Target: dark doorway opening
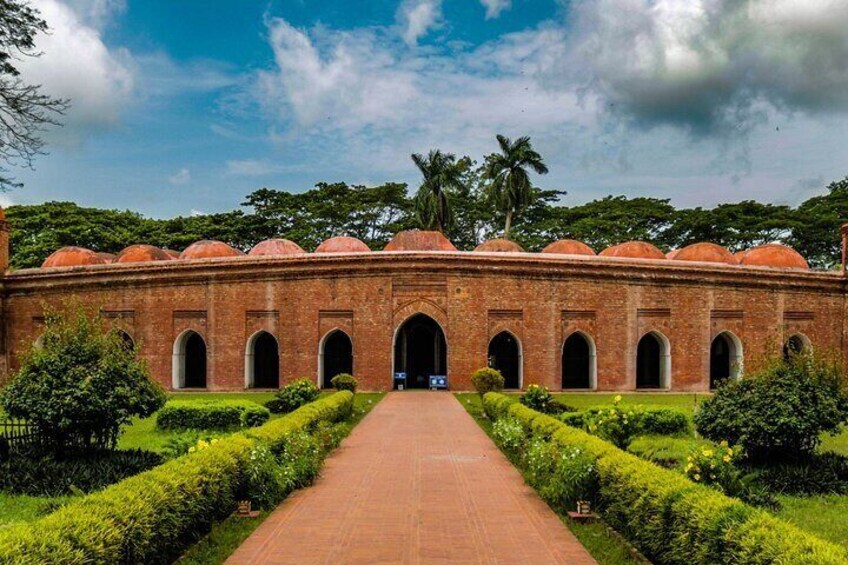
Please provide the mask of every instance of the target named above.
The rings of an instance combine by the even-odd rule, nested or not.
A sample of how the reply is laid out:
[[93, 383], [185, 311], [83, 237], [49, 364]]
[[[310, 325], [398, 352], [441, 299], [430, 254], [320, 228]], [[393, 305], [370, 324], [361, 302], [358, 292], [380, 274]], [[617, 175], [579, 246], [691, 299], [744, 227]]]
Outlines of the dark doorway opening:
[[591, 348], [587, 339], [581, 333], [574, 333], [565, 340], [562, 355], [562, 389], [592, 389], [591, 376]]
[[185, 365], [184, 380], [184, 386], [187, 388], [206, 388], [207, 384], [207, 352], [206, 345], [202, 337], [197, 332], [190, 332], [185, 341], [185, 352], [184, 361]]
[[490, 368], [496, 369], [501, 373], [504, 378], [504, 388], [509, 389], [519, 389], [521, 385], [520, 372], [521, 368], [520, 349], [518, 341], [511, 333], [505, 331], [496, 335], [490, 342], [488, 348], [488, 364]]
[[807, 349], [807, 344], [803, 337], [799, 335], [793, 335], [785, 342], [783, 349], [783, 359], [788, 362], [794, 356], [806, 353]]
[[255, 388], [279, 388], [279, 355], [278, 344], [275, 338], [269, 333], [263, 331], [254, 338], [253, 347], [253, 381], [252, 386]]
[[732, 351], [733, 347], [728, 337], [720, 333], [712, 342], [710, 352], [710, 388], [715, 389], [722, 384], [731, 378], [733, 358]]
[[423, 314], [418, 314], [408, 319], [398, 330], [395, 340], [394, 363], [394, 373], [406, 373], [407, 377], [406, 384], [407, 388], [428, 388], [430, 375], [447, 375], [447, 346], [444, 333], [438, 323], [430, 317]]
[[326, 338], [323, 346], [322, 359], [322, 378], [321, 382], [322, 388], [328, 388], [332, 387], [331, 380], [336, 376], [343, 373], [348, 374], [353, 374], [353, 353], [352, 342], [349, 336], [344, 332], [340, 330], [336, 330]]
[[659, 338], [653, 334], [649, 333], [642, 337], [638, 344], [637, 351], [637, 375], [636, 384], [637, 388], [644, 388], [649, 389], [662, 387], [662, 345]]
[[135, 346], [134, 340], [126, 331], [122, 330], [117, 330], [117, 333], [122, 343], [126, 348], [128, 350], [132, 350]]

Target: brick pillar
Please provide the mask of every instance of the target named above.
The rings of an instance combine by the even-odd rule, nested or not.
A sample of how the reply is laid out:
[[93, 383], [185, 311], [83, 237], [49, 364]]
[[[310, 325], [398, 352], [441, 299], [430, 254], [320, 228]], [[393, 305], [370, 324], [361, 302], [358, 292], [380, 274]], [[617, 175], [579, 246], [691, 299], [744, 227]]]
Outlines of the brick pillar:
[[0, 207], [0, 277], [4, 276], [5, 272], [9, 267], [10, 251], [9, 249], [10, 233], [9, 223], [6, 219], [4, 211]]
[[[841, 240], [841, 259], [842, 271], [844, 275], [846, 272], [846, 263], [848, 260], [848, 223], [842, 225], [840, 230]], [[8, 235], [5, 236], [8, 238]]]

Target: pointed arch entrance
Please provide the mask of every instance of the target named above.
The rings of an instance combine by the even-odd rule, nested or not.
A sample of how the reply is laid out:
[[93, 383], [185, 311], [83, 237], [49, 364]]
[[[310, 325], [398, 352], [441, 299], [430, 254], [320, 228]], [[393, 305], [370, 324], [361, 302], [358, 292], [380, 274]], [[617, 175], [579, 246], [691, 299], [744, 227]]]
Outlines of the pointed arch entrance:
[[173, 351], [173, 387], [177, 389], [186, 388], [207, 388], [207, 348], [203, 337], [198, 333], [192, 330], [186, 330], [176, 339]]
[[409, 317], [396, 331], [394, 345], [394, 373], [407, 373], [407, 388], [427, 388], [429, 384], [429, 376], [434, 375], [447, 375], [447, 345], [444, 332], [439, 324], [433, 318], [421, 313]]
[[490, 340], [488, 347], [488, 366], [498, 370], [504, 378], [504, 389], [520, 389], [522, 385], [522, 359], [520, 342], [514, 335], [507, 331], [502, 331]]
[[595, 351], [594, 344], [589, 337], [578, 331], [571, 334], [564, 342], [562, 353], [562, 366], [561, 385], [563, 389], [595, 389]]
[[718, 334], [712, 341], [710, 349], [710, 390], [715, 389], [726, 381], [740, 378], [742, 369], [742, 351], [741, 342], [731, 333], [726, 331]]
[[670, 348], [667, 338], [658, 332], [654, 331], [646, 334], [640, 339], [637, 348], [636, 371], [636, 389], [653, 389], [668, 388], [670, 380]]
[[248, 340], [245, 356], [245, 388], [279, 388], [279, 349], [277, 341], [273, 335], [264, 330], [256, 333]]
[[321, 342], [319, 355], [320, 373], [321, 379], [320, 384], [321, 388], [328, 388], [332, 387], [331, 379], [342, 373], [353, 374], [353, 348], [351, 338], [343, 330], [337, 329], [328, 333]]

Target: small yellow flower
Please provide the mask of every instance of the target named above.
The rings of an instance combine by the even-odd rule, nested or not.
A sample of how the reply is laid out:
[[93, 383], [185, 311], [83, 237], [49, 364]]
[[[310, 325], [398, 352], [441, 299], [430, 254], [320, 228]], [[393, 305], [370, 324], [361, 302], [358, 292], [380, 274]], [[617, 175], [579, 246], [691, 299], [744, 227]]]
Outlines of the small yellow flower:
[[705, 457], [709, 457], [713, 455], [713, 452], [714, 451], [705, 449], [703, 452], [703, 454]]
[[622, 400], [622, 396], [621, 395], [617, 395], [614, 397], [614, 401], [616, 402], [620, 402]]
[[700, 474], [695, 474], [693, 478], [694, 478], [695, 481], [700, 481]]
[[726, 463], [728, 463], [732, 460], [731, 459], [730, 455], [726, 455], [723, 457], [723, 461]]
[[196, 448], [193, 446], [188, 449], [189, 454], [190, 453], [192, 453], [196, 451]]

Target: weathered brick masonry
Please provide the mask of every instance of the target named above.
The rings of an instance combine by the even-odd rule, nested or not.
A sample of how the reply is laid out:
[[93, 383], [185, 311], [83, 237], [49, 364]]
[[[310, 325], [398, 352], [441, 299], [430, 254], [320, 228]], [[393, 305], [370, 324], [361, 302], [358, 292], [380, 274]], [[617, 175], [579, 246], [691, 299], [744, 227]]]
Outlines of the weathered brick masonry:
[[[486, 365], [490, 339], [506, 330], [520, 343], [521, 387], [536, 383], [560, 390], [563, 343], [576, 330], [589, 338], [593, 346], [593, 383], [598, 390], [635, 390], [637, 346], [642, 335], [655, 331], [665, 343], [670, 372], [664, 376], [664, 387], [677, 391], [704, 391], [710, 387], [710, 343], [720, 332], [732, 332], [742, 349], [735, 352], [746, 373], [757, 368], [766, 356], [779, 353], [787, 339], [796, 334], [817, 350], [838, 352], [844, 358], [847, 323], [845, 278], [838, 273], [681, 261], [513, 252], [383, 251], [377, 252], [295, 254], [290, 256], [239, 256], [205, 259], [108, 264], [12, 272], [2, 278], [2, 362], [9, 371], [17, 367], [21, 352], [39, 336], [44, 305], [57, 305], [72, 297], [101, 311], [132, 337], [157, 380], [171, 388], [180, 362], [179, 337], [191, 329], [203, 337], [207, 348], [206, 386], [207, 390], [240, 390], [246, 387], [246, 363], [250, 363], [250, 337], [264, 329], [278, 341], [280, 384], [305, 376], [319, 380], [321, 341], [333, 330], [343, 330], [353, 342], [353, 371], [364, 390], [385, 390], [393, 386], [395, 336], [399, 327], [415, 314], [426, 314], [444, 330], [448, 375], [453, 389], [469, 389], [471, 372]], [[8, 230], [0, 232], [0, 253], [6, 253]]]

